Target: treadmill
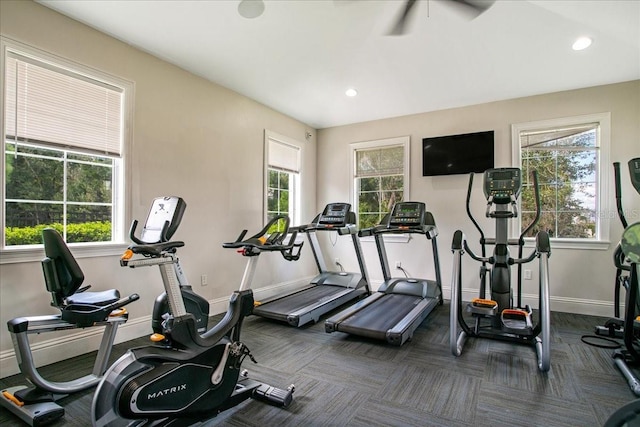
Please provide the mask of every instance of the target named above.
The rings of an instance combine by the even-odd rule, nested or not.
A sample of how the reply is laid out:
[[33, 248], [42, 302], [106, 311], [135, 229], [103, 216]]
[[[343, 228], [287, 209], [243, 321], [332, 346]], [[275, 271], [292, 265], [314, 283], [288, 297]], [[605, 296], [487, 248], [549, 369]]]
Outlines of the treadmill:
[[[351, 212], [351, 205], [347, 203], [330, 203], [316, 216], [311, 224], [291, 228], [290, 231], [296, 231], [306, 234], [319, 271], [307, 287], [288, 295], [278, 296], [262, 301], [256, 301], [253, 314], [267, 318], [285, 322], [292, 326], [299, 327], [311, 322], [317, 322], [321, 316], [346, 303], [361, 299], [370, 294], [369, 282], [357, 229], [355, 213]], [[328, 271], [316, 234], [316, 232], [336, 231], [340, 236], [347, 235], [351, 236], [360, 270], [360, 272]]]
[[[412, 338], [414, 332], [437, 305], [443, 305], [441, 278], [436, 238], [438, 233], [433, 216], [422, 202], [400, 202], [395, 204], [391, 212], [384, 217], [380, 225], [372, 228], [361, 230], [360, 236], [374, 236], [382, 269], [384, 280], [377, 292], [330, 318], [325, 321], [325, 331], [330, 333], [337, 331], [379, 340], [386, 340], [389, 344], [400, 346]], [[403, 277], [399, 278], [392, 278], [390, 272], [384, 241], [384, 234], [422, 234], [431, 241], [436, 280]]]

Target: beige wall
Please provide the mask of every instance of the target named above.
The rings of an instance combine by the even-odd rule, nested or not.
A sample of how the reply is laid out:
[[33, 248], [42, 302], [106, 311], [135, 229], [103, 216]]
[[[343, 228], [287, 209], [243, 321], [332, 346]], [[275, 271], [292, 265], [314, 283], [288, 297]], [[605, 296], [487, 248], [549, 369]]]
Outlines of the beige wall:
[[[316, 130], [236, 93], [207, 81], [30, 1], [1, 1], [0, 6], [0, 27], [2, 35], [79, 63], [134, 82], [135, 92], [133, 139], [129, 161], [130, 190], [128, 200], [132, 217], [144, 220], [153, 198], [162, 195], [179, 195], [185, 199], [188, 206], [176, 238], [185, 241], [186, 245], [180, 252], [181, 263], [196, 291], [214, 304], [216, 311], [223, 307], [228, 296], [238, 286], [243, 273], [246, 259], [232, 251], [221, 247], [222, 242], [234, 240], [244, 228], [257, 232], [262, 225], [263, 187], [263, 142], [265, 129], [301, 142], [302, 154], [302, 220], [315, 217], [315, 186]], [[7, 320], [18, 316], [54, 313], [45, 289], [39, 262], [0, 265], [0, 375], [7, 375], [18, 366], [12, 358], [12, 344], [5, 325]], [[160, 275], [156, 268], [130, 270], [119, 267], [117, 256], [79, 259], [88, 281], [96, 289], [116, 287], [124, 294], [139, 293], [142, 299], [128, 306], [131, 320], [117, 335], [120, 340], [142, 335], [150, 330], [149, 318], [154, 299], [162, 290]], [[253, 288], [300, 281], [315, 274], [315, 265], [308, 249], [299, 263], [288, 263], [275, 253], [261, 256]], [[68, 346], [48, 354], [63, 357], [68, 352], [79, 353], [94, 349], [94, 343], [87, 340], [76, 340]], [[209, 285], [200, 287], [201, 274], [207, 274]], [[314, 135], [309, 143], [305, 139], [306, 130]], [[33, 339], [37, 342], [52, 337], [43, 336]]]
[[[450, 298], [452, 258], [450, 248], [453, 232], [459, 228], [466, 233], [472, 248], [479, 248], [477, 232], [466, 215], [465, 202], [468, 180], [466, 175], [422, 177], [421, 140], [426, 137], [490, 130], [495, 130], [496, 149], [495, 166], [510, 166], [512, 161], [511, 124], [606, 112], [611, 112], [611, 139], [610, 160], [624, 163], [623, 190], [625, 207], [630, 213], [629, 222], [640, 221], [640, 198], [629, 182], [626, 164], [630, 158], [640, 156], [640, 81], [623, 83], [504, 101], [324, 129], [318, 133], [318, 207], [331, 200], [349, 200], [349, 143], [411, 135], [410, 195], [406, 198], [425, 202], [434, 215], [440, 234], [438, 242], [446, 299]], [[606, 201], [603, 214], [613, 216], [610, 226], [611, 243], [607, 250], [553, 248], [550, 262], [552, 310], [591, 314], [612, 315], [613, 281], [615, 270], [612, 264], [612, 251], [623, 229], [615, 216], [615, 205], [612, 192]], [[422, 258], [431, 256], [424, 239], [415, 239], [408, 244], [394, 243], [386, 245], [392, 269], [397, 259], [413, 275], [420, 277], [433, 277], [432, 266]], [[472, 209], [488, 237], [494, 236], [494, 225], [484, 219], [484, 201], [480, 182], [476, 179], [472, 201]], [[463, 260], [465, 297], [476, 296], [478, 264], [467, 258]], [[382, 279], [373, 242], [363, 242], [364, 249], [373, 283]], [[532, 265], [534, 280], [524, 282], [523, 296], [532, 297], [537, 295], [537, 267]], [[612, 174], [610, 165], [605, 171]], [[346, 256], [347, 248], [342, 248]]]
[[[496, 166], [511, 165], [510, 125], [516, 123], [611, 111], [611, 160], [625, 162], [628, 158], [640, 155], [640, 81], [618, 84], [344, 126], [322, 130], [307, 143], [303, 134], [310, 129], [304, 124], [142, 52], [33, 2], [4, 0], [0, 2], [0, 28], [2, 35], [136, 83], [133, 134], [129, 171], [131, 218], [145, 218], [151, 198], [172, 193], [184, 197], [189, 206], [176, 237], [187, 242], [180, 256], [189, 280], [197, 285], [201, 274], [208, 274], [209, 286], [195, 288], [217, 308], [238, 284], [244, 268], [244, 259], [219, 247], [222, 242], [234, 239], [242, 228], [256, 229], [262, 222], [262, 187], [263, 131], [267, 129], [302, 142], [303, 181], [302, 220], [311, 219], [326, 202], [349, 200], [349, 143], [407, 135], [411, 136], [411, 199], [426, 201], [440, 228], [439, 245], [446, 299], [449, 295], [451, 261], [450, 244], [452, 233], [459, 227], [468, 233], [473, 244], [477, 239], [464, 212], [467, 176], [421, 177], [421, 141], [423, 137], [494, 129], [496, 133]], [[552, 307], [558, 310], [607, 314], [612, 313], [612, 244], [608, 250], [580, 250], [554, 249], [551, 259]], [[0, 377], [16, 372], [16, 365], [5, 321], [17, 316], [55, 312], [48, 304], [39, 262], [0, 265]], [[147, 269], [130, 270], [119, 268], [117, 256], [80, 259], [88, 281], [98, 289], [116, 287], [126, 294], [138, 292], [142, 299], [130, 306], [131, 319], [118, 335], [120, 341], [147, 333], [153, 298], [162, 290], [158, 271]], [[254, 286], [262, 290], [274, 284], [294, 283], [316, 273], [307, 247], [300, 262], [293, 264], [268, 256], [262, 257]], [[42, 341], [49, 337], [37, 337], [36, 363], [47, 363], [96, 348], [96, 337], [80, 335], [67, 342]], [[416, 238], [407, 244], [388, 244], [390, 262], [399, 260], [412, 275], [433, 276], [431, 265], [421, 259], [430, 254], [424, 241]], [[357, 269], [349, 238], [338, 239], [336, 255], [349, 271]], [[364, 242], [365, 257], [374, 283], [382, 280], [373, 243]], [[464, 288], [471, 292], [476, 286], [477, 266], [466, 259]], [[640, 211], [640, 199], [625, 180], [626, 207]], [[473, 199], [475, 211], [482, 215], [484, 205], [478, 185]], [[609, 228], [613, 240], [622, 233], [620, 224], [614, 220]], [[525, 295], [535, 295], [535, 281], [526, 282]], [[613, 213], [612, 199], [606, 208]], [[483, 222], [489, 231], [492, 224]]]

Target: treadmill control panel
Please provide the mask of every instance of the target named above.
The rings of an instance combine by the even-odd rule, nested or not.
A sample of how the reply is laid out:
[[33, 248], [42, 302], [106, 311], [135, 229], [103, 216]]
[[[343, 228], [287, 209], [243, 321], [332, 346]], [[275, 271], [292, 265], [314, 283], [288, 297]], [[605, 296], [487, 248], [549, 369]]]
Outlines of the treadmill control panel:
[[351, 209], [351, 205], [347, 203], [331, 203], [325, 206], [323, 211], [320, 215], [318, 219], [317, 224], [331, 227], [338, 227], [345, 226], [348, 222], [348, 215]]
[[487, 199], [492, 198], [494, 204], [506, 204], [511, 202], [511, 196], [517, 199], [520, 194], [522, 185], [521, 176], [521, 170], [518, 168], [496, 168], [488, 169], [484, 174], [484, 192]]
[[640, 193], [640, 158], [634, 158], [628, 162], [630, 177], [632, 184], [638, 193]]
[[394, 205], [388, 220], [387, 228], [400, 228], [419, 227], [425, 225], [425, 217], [426, 207], [423, 202], [399, 202]]

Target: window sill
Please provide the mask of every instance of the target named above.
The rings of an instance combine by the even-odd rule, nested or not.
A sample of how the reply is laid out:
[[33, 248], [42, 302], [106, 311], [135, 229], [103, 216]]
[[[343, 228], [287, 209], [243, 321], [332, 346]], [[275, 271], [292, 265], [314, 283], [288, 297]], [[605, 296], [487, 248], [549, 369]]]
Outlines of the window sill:
[[[599, 240], [573, 239], [565, 239], [551, 238], [550, 241], [551, 250], [558, 249], [570, 249], [593, 250], [608, 250], [611, 245], [611, 241]], [[535, 247], [535, 239], [531, 238], [526, 238], [524, 247], [529, 248]]]
[[[128, 243], [85, 244], [70, 244], [69, 248], [75, 258], [85, 258], [120, 255], [128, 247]], [[0, 250], [0, 265], [5, 264], [9, 264], [31, 262], [41, 261], [44, 256], [44, 249], [42, 245], [27, 246], [6, 249]]]

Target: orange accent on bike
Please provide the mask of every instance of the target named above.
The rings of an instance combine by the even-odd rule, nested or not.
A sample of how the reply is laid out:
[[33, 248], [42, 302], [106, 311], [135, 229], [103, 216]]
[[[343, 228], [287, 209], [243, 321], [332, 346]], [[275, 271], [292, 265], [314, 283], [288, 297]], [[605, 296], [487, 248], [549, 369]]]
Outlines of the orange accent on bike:
[[20, 401], [20, 400], [10, 393], [6, 391], [3, 391], [2, 393], [4, 397], [8, 400], [9, 400], [15, 404], [20, 407], [24, 406], [24, 402]]
[[150, 340], [154, 342], [160, 342], [164, 340], [165, 340], [165, 336], [161, 334], [157, 333], [155, 333], [150, 336]]
[[122, 260], [128, 260], [132, 258], [134, 254], [132, 250], [127, 248], [121, 257]]

